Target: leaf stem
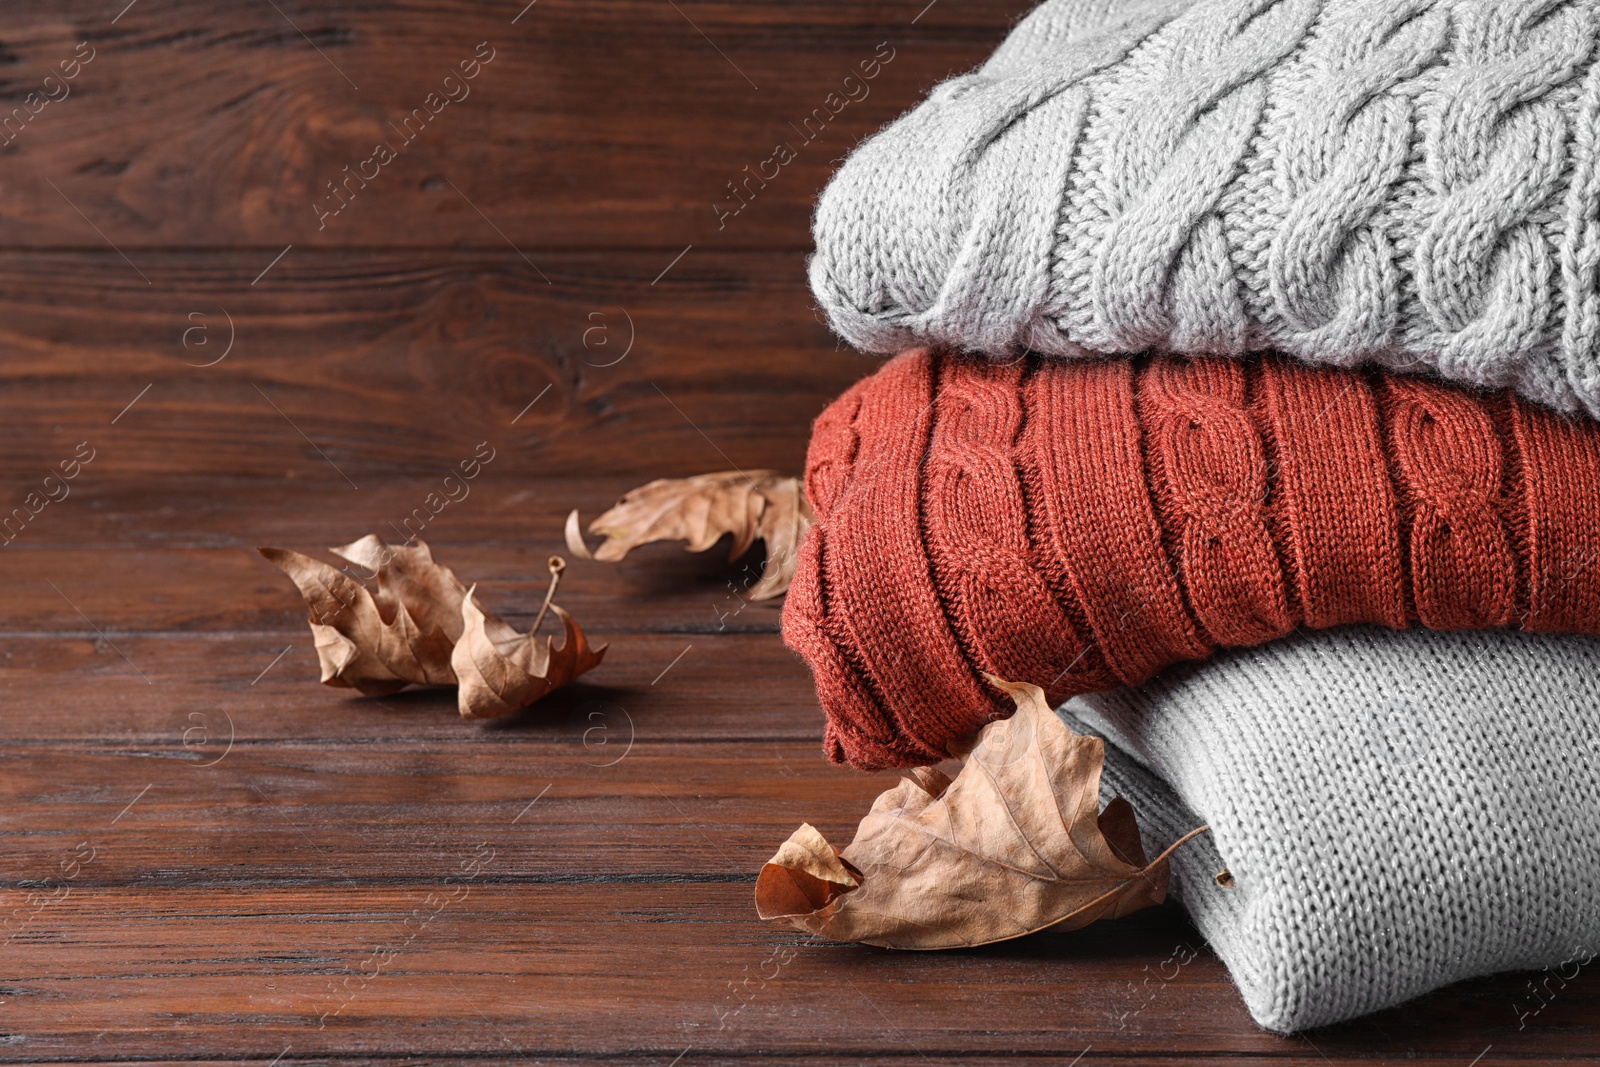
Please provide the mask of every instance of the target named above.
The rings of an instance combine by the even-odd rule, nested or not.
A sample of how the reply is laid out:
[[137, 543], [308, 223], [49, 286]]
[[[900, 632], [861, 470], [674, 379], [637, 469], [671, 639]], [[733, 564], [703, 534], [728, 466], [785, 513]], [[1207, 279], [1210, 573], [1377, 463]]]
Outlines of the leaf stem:
[[1210, 830], [1209, 824], [1204, 824], [1187, 833], [1174, 842], [1148, 865], [1147, 869], [1168, 858], [1180, 847], [1201, 834]]
[[559, 583], [560, 577], [566, 566], [565, 560], [558, 556], [550, 556], [547, 564], [550, 575], [550, 584], [538, 615], [533, 624], [529, 634], [537, 633], [551, 605]]

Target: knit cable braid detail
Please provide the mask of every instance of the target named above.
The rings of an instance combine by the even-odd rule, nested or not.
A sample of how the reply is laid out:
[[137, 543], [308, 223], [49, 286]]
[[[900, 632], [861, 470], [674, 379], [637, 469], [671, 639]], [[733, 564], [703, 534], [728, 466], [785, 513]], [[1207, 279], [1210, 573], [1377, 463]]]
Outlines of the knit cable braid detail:
[[1148, 364], [1141, 376], [1140, 409], [1145, 427], [1149, 475], [1155, 487], [1167, 530], [1175, 532], [1175, 562], [1184, 576], [1196, 622], [1220, 644], [1249, 647], [1287, 634], [1293, 627], [1285, 582], [1265, 513], [1268, 468], [1260, 432], [1245, 405], [1245, 373], [1240, 365], [1216, 361], [1179, 362], [1163, 360]]
[[1457, 383], [1514, 390], [1543, 406], [1600, 416], [1600, 224], [1599, 0], [1147, 0], [1118, 6], [1075, 0], [1046, 0], [982, 69], [938, 85], [923, 104], [857, 147], [822, 195], [813, 224], [812, 289], [835, 329], [856, 347], [881, 354], [930, 343], [1007, 359], [1024, 350], [1065, 358], [1155, 350], [1240, 356], [1275, 350], [1312, 363], [1432, 370]]
[[948, 591], [942, 601], [957, 636], [974, 642], [967, 656], [995, 665], [1004, 677], [1049, 677], [1053, 687], [1075, 692], [1099, 680], [1092, 667], [1070, 661], [1087, 643], [1077, 622], [1070, 618], [1049, 587], [1026, 528], [1012, 520], [1027, 511], [1013, 453], [1022, 418], [1022, 400], [1018, 390], [1021, 367], [986, 367], [941, 384], [934, 404], [939, 417], [924, 467], [928, 494], [927, 537], [936, 589]]
[[1411, 568], [1417, 579], [1413, 591], [1418, 618], [1427, 627], [1444, 630], [1505, 626], [1513, 614], [1516, 589], [1516, 560], [1501, 512], [1502, 447], [1488, 414], [1468, 396], [1423, 381], [1399, 379], [1386, 383], [1386, 391], [1393, 401], [1389, 441], [1405, 494], [1412, 501], [1408, 540], [1411, 548]]
[[1244, 345], [1246, 324], [1220, 219], [1213, 213], [1252, 139], [1267, 97], [1261, 75], [1295, 48], [1316, 12], [1318, 0], [1234, 0], [1204, 19], [1191, 22], [1187, 32], [1146, 43], [1150, 52], [1163, 52], [1158, 73], [1127, 106], [1140, 116], [1108, 144], [1107, 178], [1097, 190], [1104, 194], [1110, 218], [1095, 255], [1090, 287], [1099, 346], [1109, 351], [1137, 351], [1167, 341], [1185, 352], [1226, 352]]
[[1530, 405], [1511, 392], [1481, 393], [1384, 372], [1309, 367], [1280, 357], [1054, 361], [1032, 358], [1004, 367], [935, 350], [911, 350], [852, 388], [818, 419], [808, 455], [807, 485], [818, 520], [803, 542], [784, 613], [783, 637], [811, 666], [828, 722], [826, 749], [832, 758], [866, 769], [933, 763], [1008, 708], [983, 673], [1040, 684], [1054, 700], [1142, 682], [1175, 661], [1208, 659], [1218, 648], [1260, 646], [1295, 631], [1364, 623], [1460, 630], [1509, 627], [1600, 635], [1600, 426]]
[[1463, 5], [1456, 12], [1454, 61], [1443, 69], [1442, 104], [1428, 114], [1423, 142], [1428, 192], [1419, 206], [1429, 220], [1418, 237], [1415, 254], [1417, 287], [1424, 307], [1441, 335], [1437, 368], [1446, 376], [1487, 385], [1504, 385], [1548, 333], [1555, 286], [1555, 255], [1538, 216], [1552, 206], [1569, 159], [1567, 142], [1569, 119], [1555, 92], [1579, 75], [1592, 56], [1596, 27], [1593, 7], [1577, 0], [1497, 0]]
[[[1349, 365], [1391, 345], [1398, 312], [1399, 273], [1392, 243], [1378, 220], [1390, 190], [1402, 176], [1410, 153], [1415, 114], [1411, 102], [1394, 92], [1401, 81], [1415, 77], [1440, 55], [1449, 26], [1445, 13], [1428, 0], [1408, 0], [1377, 13], [1351, 4], [1331, 9], [1306, 46], [1306, 76], [1286, 81], [1273, 133], [1285, 146], [1274, 162], [1272, 184], [1263, 187], [1263, 201], [1279, 218], [1270, 236], [1266, 275], [1272, 300], [1297, 345], [1319, 348], [1331, 361]], [[1282, 195], [1283, 203], [1273, 203], [1273, 191]]]

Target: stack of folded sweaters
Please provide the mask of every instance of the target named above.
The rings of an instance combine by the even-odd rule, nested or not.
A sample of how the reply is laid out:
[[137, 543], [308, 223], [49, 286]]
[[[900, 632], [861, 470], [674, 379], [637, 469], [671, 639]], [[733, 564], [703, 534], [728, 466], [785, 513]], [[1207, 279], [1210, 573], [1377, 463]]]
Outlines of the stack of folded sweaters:
[[828, 753], [865, 770], [933, 763], [1009, 707], [983, 673], [1043, 685], [1075, 729], [1107, 738], [1106, 789], [1133, 800], [1152, 853], [1203, 821], [1214, 831], [1175, 856], [1175, 892], [1231, 971], [1255, 1019], [1275, 1031], [1322, 1025], [1386, 1007], [1468, 976], [1590, 959], [1600, 947], [1600, 79], [1595, 0], [1048, 0], [975, 72], [942, 83], [923, 104], [860, 146], [835, 177], [817, 209], [811, 285], [835, 329], [862, 350], [899, 354], [832, 404], [814, 426], [806, 485], [819, 522], [804, 542], [784, 616], [785, 638], [811, 665], [826, 714]]

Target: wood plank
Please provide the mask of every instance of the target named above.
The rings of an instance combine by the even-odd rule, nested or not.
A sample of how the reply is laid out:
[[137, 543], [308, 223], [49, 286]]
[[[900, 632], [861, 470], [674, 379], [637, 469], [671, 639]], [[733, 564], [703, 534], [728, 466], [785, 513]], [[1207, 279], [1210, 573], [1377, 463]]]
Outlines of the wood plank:
[[313, 739], [257, 743], [239, 738], [231, 750], [204, 751], [181, 744], [129, 744], [110, 739], [80, 744], [7, 743], [1, 747], [0, 827], [10, 838], [3, 876], [12, 884], [49, 875], [79, 841], [88, 839], [99, 852], [73, 885], [314, 885], [435, 881], [455, 873], [458, 856], [489, 840], [503, 857], [494, 877], [529, 883], [583, 883], [613, 880], [748, 880], [803, 820], [847, 841], [877, 794], [893, 783], [893, 776], [869, 777], [825, 763], [816, 744], [791, 741], [686, 743], [654, 739], [646, 724], [629, 747], [584, 746], [576, 722], [555, 740], [546, 726], [525, 737], [517, 728], [471, 731], [438, 742]]
[[174, 1057], [191, 1050], [264, 1062], [288, 1046], [296, 1056], [362, 1058], [411, 1055], [633, 1056], [760, 1057], [856, 1062], [856, 1055], [899, 1055], [899, 1062], [971, 1052], [1066, 1061], [1090, 1048], [1084, 1062], [1136, 1062], [1152, 1046], [1193, 1057], [1378, 1059], [1416, 1049], [1465, 1064], [1491, 1043], [1501, 1057], [1535, 1061], [1593, 1047], [1599, 981], [1581, 975], [1525, 1030], [1516, 1030], [1516, 988], [1508, 978], [1470, 982], [1357, 1026], [1286, 1039], [1254, 1029], [1219, 963], [1204, 950], [1167, 980], [1141, 987], [1141, 962], [1159, 963], [1195, 937], [1176, 911], [1164, 908], [1071, 934], [1051, 934], [963, 952], [918, 954], [813, 942], [748, 918], [750, 884], [506, 885], [487, 880], [504, 858], [496, 853], [478, 877], [429, 887], [202, 888], [85, 888], [51, 907], [7, 947], [7, 1057]]
[[[104, 247], [95, 227], [143, 267], [138, 251], [155, 246], [255, 247], [258, 267], [281, 248], [469, 245], [488, 248], [618, 247], [802, 247], [814, 197], [846, 150], [917, 101], [939, 79], [977, 64], [1030, 4], [893, 4], [589, 0], [543, 0], [515, 19], [524, 2], [281, 3], [222, 7], [199, 0], [137, 5], [113, 22], [116, 5], [70, 0], [7, 13], [5, 97], [15, 108], [87, 40], [94, 53], [57, 103], [38, 104], [3, 151], [7, 194], [0, 205], [9, 247]], [[494, 56], [472, 81], [443, 84], [476, 54]], [[338, 216], [329, 186], [357, 173]], [[876, 54], [893, 57], [870, 82], [858, 79]], [[714, 204], [749, 205], [721, 225]], [[780, 142], [795, 152], [787, 166], [771, 161]], [[731, 196], [728, 183], [749, 181], [743, 202]], [[392, 161], [373, 154], [379, 143], [390, 146]], [[764, 165], [770, 181], [747, 178]]]
[[[750, 908], [750, 885], [509, 886], [460, 882], [454, 903], [429, 902], [423, 888], [194, 891], [85, 890], [52, 907], [28, 935], [8, 945], [10, 1030], [23, 1035], [35, 1058], [85, 1048], [97, 1032], [107, 1032], [122, 1056], [171, 1056], [190, 1045], [255, 1056], [284, 1047], [381, 1055], [453, 1052], [588, 1053], [714, 1051], [840, 1055], [855, 1049], [886, 1051], [976, 1048], [1082, 1052], [1087, 1030], [1113, 1046], [1137, 1044], [1114, 1030], [1130, 989], [1101, 984], [1101, 996], [1070, 996], [1109, 966], [1066, 941], [950, 956], [902, 956], [867, 948], [818, 944], [735, 915]], [[1123, 923], [1122, 943], [1159, 951], [1190, 935], [1171, 912]], [[1226, 978], [1208, 957], [1185, 967], [1189, 996], [1224, 993]], [[1270, 1047], [1272, 1040], [1239, 1028], [1237, 1007], [1225, 1035], [1213, 1020], [1211, 1042], [1226, 1047]], [[1015, 990], [1008, 1023], [994, 1019], [987, 983], [1004, 983]], [[361, 963], [379, 946], [396, 953], [385, 972], [363, 979]], [[895, 1026], [856, 1024], [863, 997], [888, 1015]], [[74, 963], [87, 955], [99, 960], [94, 982], [82, 982]]]
[[[414, 535], [434, 544], [503, 547], [529, 543], [564, 548], [563, 528], [567, 512], [575, 507], [586, 524], [649, 476], [649, 470], [609, 474], [500, 478], [493, 462], [457, 490], [456, 498], [436, 512], [427, 511], [426, 494], [441, 491], [442, 475], [429, 470], [401, 482], [377, 483], [353, 495], [348, 486], [303, 484], [297, 479], [238, 479], [213, 476], [163, 476], [156, 480], [100, 475], [92, 462], [68, 485], [68, 498], [52, 502], [41, 520], [7, 542], [0, 536], [1, 556], [43, 549], [100, 552], [234, 548], [251, 549], [258, 543], [295, 547], [314, 554], [354, 529], [385, 533], [392, 544]], [[720, 573], [730, 569], [727, 551], [696, 554], [664, 550], [665, 542], [639, 550], [675, 581], [701, 570]], [[31, 472], [11, 464], [13, 499], [21, 499]], [[632, 556], [604, 571], [626, 571], [637, 557]]]
[[[325, 549], [374, 531], [396, 544], [417, 533], [465, 583], [479, 585], [484, 604], [520, 626], [531, 625], [549, 582], [547, 562], [552, 553], [568, 559], [558, 599], [598, 641], [615, 632], [658, 632], [680, 634], [777, 633], [782, 600], [750, 601], [747, 594], [764, 561], [764, 545], [757, 545], [741, 560], [729, 561], [729, 538], [703, 553], [687, 553], [680, 541], [645, 545], [617, 564], [579, 560], [569, 552], [562, 537], [566, 513], [574, 507], [589, 521], [648, 476], [637, 474], [571, 478], [519, 477], [498, 459], [473, 480], [456, 485], [467, 496], [432, 513], [424, 502], [443, 480], [433, 471], [402, 484], [368, 486], [357, 492], [336, 485], [185, 478], [152, 485], [91, 463], [69, 484], [67, 497], [47, 505], [0, 545], [0, 579], [9, 591], [4, 633], [60, 633], [117, 640], [117, 634], [233, 630], [300, 638], [306, 634], [304, 606], [290, 581], [256, 554], [258, 544], [292, 548], [333, 564], [341, 563]], [[14, 500], [24, 501], [25, 481], [13, 489]]]
[[[678, 1062], [690, 1067], [730, 1067], [757, 1062], [768, 1067], [815, 1067], [818, 1054], [772, 1055], [761, 1049], [752, 1054], [718, 1050], [704, 1051], [688, 1046], [689, 1052]], [[680, 1050], [647, 1050], [621, 1056], [555, 1055], [542, 1053], [536, 1062], [539, 1067], [613, 1067], [644, 1062], [670, 1067]], [[910, 1057], [919, 1063], [953, 1063], [971, 1067], [995, 1067], [1035, 1061], [1009, 1055], [915, 1049]], [[1189, 1067], [1196, 1062], [1193, 1056], [1122, 1054], [1098, 1058], [1093, 1049], [1078, 1062], [1085, 1065], [1112, 1063], [1129, 1067]], [[270, 1055], [245, 1054], [226, 1060], [140, 1060], [147, 1067], [234, 1067], [241, 1063], [259, 1063], [274, 1067]], [[455, 1053], [449, 1062], [467, 1062], [484, 1067], [528, 1067], [529, 1059], [514, 1052], [508, 1055]], [[904, 1064], [909, 1056], [902, 1050], [884, 1052], [856, 1049], [850, 1051], [851, 1063], [873, 1067]], [[1253, 1059], [1280, 1067], [1324, 1067], [1331, 1059], [1314, 1054], [1303, 1056], [1256, 1055]], [[1391, 1062], [1381, 1054], [1364, 1057], [1341, 1055], [1337, 1062], [1378, 1064]], [[1600, 1058], [1580, 1055], [1560, 1056], [1560, 1063], [1583, 1064], [1597, 1062]], [[52, 1060], [59, 1067], [77, 1067], [108, 1061]], [[292, 1051], [277, 1062], [285, 1067], [301, 1062], [295, 1057]], [[1510, 1062], [1552, 1062], [1544, 1059], [1508, 1057]], [[409, 1064], [431, 1063], [428, 1059], [412, 1057], [402, 1061]], [[96, 1046], [108, 1048], [109, 1037], [97, 1036]], [[320, 1057], [306, 1062], [323, 1063], [328, 1061]], [[1047, 1062], [1071, 1062], [1065, 1057]]]
[[[56, 633], [119, 643], [119, 634], [237, 630], [297, 641], [307, 636], [305, 605], [288, 579], [258, 556], [253, 547], [245, 544], [226, 548], [135, 549], [95, 552], [41, 546], [4, 555], [0, 579], [8, 582], [8, 634]], [[663, 545], [639, 552], [640, 558], [617, 566], [586, 561], [568, 566], [558, 600], [598, 642], [622, 630], [710, 636], [723, 633], [777, 633], [781, 601], [751, 602], [745, 599], [743, 571], [728, 568], [724, 556], [690, 556], [676, 546]], [[551, 553], [567, 554], [560, 541], [548, 536], [527, 543], [481, 547], [440, 539], [433, 544], [436, 557], [452, 567], [465, 583], [479, 583], [484, 605], [520, 627], [531, 626], [548, 584], [547, 561]], [[321, 540], [343, 540], [371, 527], [339, 524], [344, 528]], [[333, 562], [315, 542], [293, 546]]]
[[[703, 1051], [688, 1045], [688, 1054], [678, 1062], [690, 1067], [730, 1067], [757, 1062], [768, 1067], [814, 1067], [819, 1057], [816, 1053], [774, 1056], [761, 1049], [752, 1054], [719, 1050]], [[670, 1067], [680, 1050], [646, 1050], [621, 1056], [555, 1055], [542, 1053], [536, 1062], [539, 1067], [614, 1067], [644, 1062]], [[913, 1050], [915, 1062], [962, 1064], [966, 1067], [996, 1067], [1034, 1061], [1004, 1054]], [[1097, 1063], [1113, 1063], [1130, 1067], [1190, 1067], [1196, 1060], [1191, 1056], [1120, 1054], [1113, 1057], [1097, 1057], [1092, 1050], [1078, 1062], [1088, 1067]], [[272, 1055], [247, 1053], [227, 1060], [140, 1060], [147, 1067], [236, 1067], [241, 1063], [259, 1063], [274, 1067]], [[452, 1051], [450, 1062], [469, 1062], [480, 1067], [528, 1067], [529, 1059], [514, 1052], [505, 1056]], [[855, 1049], [850, 1051], [851, 1063], [873, 1067], [904, 1064], [909, 1056], [901, 1050], [883, 1052]], [[1330, 1058], [1313, 1054], [1308, 1056], [1255, 1056], [1256, 1061], [1270, 1063], [1277, 1067], [1324, 1067]], [[1377, 1053], [1370, 1057], [1340, 1057], [1338, 1062], [1379, 1064], [1390, 1062]], [[109, 1061], [51, 1060], [57, 1067], [83, 1067]], [[1562, 1056], [1558, 1062], [1577, 1064], [1597, 1062], [1597, 1056]], [[290, 1067], [300, 1061], [291, 1052], [276, 1063]], [[109, 1037], [97, 1035], [96, 1047], [109, 1048]], [[412, 1064], [436, 1062], [411, 1056], [402, 1062]], [[1546, 1060], [1511, 1058], [1511, 1062], [1550, 1062]], [[325, 1063], [327, 1059], [320, 1057], [306, 1062]]]
[[[42, 549], [122, 552], [133, 548], [166, 550], [250, 548], [260, 543], [297, 547], [311, 553], [357, 529], [385, 533], [393, 544], [413, 535], [439, 545], [470, 545], [483, 550], [535, 543], [551, 549], [565, 546], [563, 532], [567, 512], [577, 508], [585, 525], [650, 476], [658, 457], [642, 457], [634, 471], [602, 474], [537, 474], [499, 478], [499, 456], [460, 488], [454, 500], [437, 512], [416, 514], [428, 493], [441, 491], [442, 475], [429, 470], [397, 482], [378, 482], [354, 495], [347, 486], [302, 483], [299, 479], [262, 479], [172, 474], [153, 479], [99, 474], [92, 462], [69, 484], [67, 499], [53, 502], [43, 520], [9, 542], [0, 537], [0, 557]], [[671, 582], [685, 581], [700, 571], [715, 575], [739, 570], [729, 560], [726, 542], [701, 554], [685, 553], [680, 542], [662, 542], [643, 547], [618, 564], [596, 569], [596, 576], [626, 572], [637, 559], [646, 558]], [[0, 469], [10, 468], [15, 500], [26, 490], [28, 470], [0, 456]], [[678, 465], [673, 455], [659, 456], [659, 469]], [[601, 540], [591, 534], [586, 540], [592, 547]]]
[[703, 254], [652, 287], [660, 255], [633, 253], [551, 255], [544, 262], [558, 284], [546, 285], [513, 253], [311, 253], [282, 263], [253, 288], [260, 257], [230, 253], [146, 255], [159, 285], [147, 288], [115, 256], [98, 254], [0, 254], [0, 414], [7, 426], [8, 507], [86, 442], [96, 453], [87, 475], [143, 480], [183, 475], [254, 478], [358, 492], [375, 484], [436, 481], [490, 442], [494, 478], [610, 473], [681, 475], [733, 467], [800, 469], [811, 419], [848, 384], [877, 365], [838, 347], [810, 312], [799, 254]]
[[367, 743], [412, 741], [425, 751], [453, 743], [501, 743], [524, 739], [585, 753], [590, 762], [605, 763], [627, 748], [630, 739], [679, 742], [780, 741], [802, 744], [804, 771], [821, 769], [820, 741], [823, 722], [806, 667], [771, 634], [663, 635], [605, 632], [609, 647], [603, 665], [524, 712], [477, 724], [459, 719], [453, 689], [411, 689], [383, 698], [363, 698], [352, 690], [321, 686], [310, 633], [302, 627], [291, 633], [113, 636], [0, 637], [0, 741], [35, 743], [50, 741], [98, 742], [118, 747], [152, 746], [201, 764], [216, 757], [231, 736], [240, 744], [274, 741]]
[[[995, 1067], [1035, 1062], [1038, 1057], [933, 1050], [883, 1051], [852, 1049], [850, 1063], [874, 1067], [905, 1064], [909, 1058], [919, 1063], [950, 1063], [973, 1067]], [[768, 1067], [813, 1067], [820, 1057], [814, 1052], [790, 1055], [772, 1055], [761, 1049], [751, 1053], [696, 1049], [692, 1046], [680, 1062], [688, 1067], [731, 1067], [757, 1062]], [[536, 1062], [539, 1067], [613, 1067], [644, 1062], [669, 1067], [681, 1050], [647, 1050], [620, 1056], [542, 1053]], [[1307, 1055], [1252, 1054], [1251, 1061], [1269, 1063], [1276, 1067], [1324, 1067], [1328, 1062], [1386, 1064], [1393, 1062], [1386, 1053], [1350, 1054], [1335, 1052], [1337, 1059], [1313, 1052]], [[1191, 1067], [1197, 1060], [1191, 1055], [1120, 1053], [1101, 1057], [1092, 1049], [1078, 1062], [1086, 1067], [1096, 1064], [1115, 1064], [1128, 1067]], [[247, 1053], [227, 1060], [140, 1060], [147, 1067], [233, 1067], [241, 1063], [259, 1063], [273, 1067], [271, 1055]], [[528, 1067], [529, 1058], [513, 1051], [509, 1055], [453, 1053], [450, 1062], [467, 1062], [484, 1067]], [[1550, 1058], [1550, 1053], [1536, 1053], [1526, 1057], [1511, 1055], [1500, 1061], [1489, 1060], [1485, 1062], [1588, 1064], [1600, 1062], [1600, 1057], [1578, 1053]], [[51, 1060], [60, 1067], [76, 1067], [113, 1061]], [[277, 1062], [286, 1067], [299, 1063], [292, 1051]], [[413, 1056], [402, 1061], [411, 1065], [438, 1062]], [[94, 1044], [107, 1049], [109, 1038], [101, 1036]], [[1046, 1062], [1070, 1064], [1070, 1057], [1064, 1056]], [[326, 1063], [326, 1057], [302, 1062]]]

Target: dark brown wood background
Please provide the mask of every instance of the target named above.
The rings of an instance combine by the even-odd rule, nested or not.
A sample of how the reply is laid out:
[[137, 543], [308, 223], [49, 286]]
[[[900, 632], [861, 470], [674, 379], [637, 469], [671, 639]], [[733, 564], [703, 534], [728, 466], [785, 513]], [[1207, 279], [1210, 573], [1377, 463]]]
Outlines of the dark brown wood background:
[[[0, 664], [0, 1062], [253, 1063], [1178, 1063], [1596, 1059], [1600, 987], [1589, 973], [1535, 999], [1526, 974], [1476, 981], [1356, 1024], [1287, 1040], [1254, 1029], [1218, 961], [1205, 951], [1170, 979], [1162, 962], [1200, 941], [1176, 909], [964, 953], [908, 954], [813, 942], [754, 918], [753, 871], [802, 819], [843, 842], [884, 781], [828, 766], [819, 755], [820, 718], [805, 670], [779, 643], [775, 605], [746, 605], [725, 561], [656, 545], [619, 567], [574, 564], [560, 599], [610, 651], [602, 669], [529, 712], [484, 726], [461, 723], [444, 691], [362, 701], [320, 686], [299, 598], [251, 549], [264, 543], [314, 551], [399, 522], [483, 440], [496, 452], [467, 499], [444, 510], [423, 536], [513, 622], [530, 622], [568, 508], [593, 515], [632, 484], [726, 467], [799, 469], [810, 419], [870, 365], [820, 326], [803, 281], [810, 205], [839, 157], [945, 76], [976, 64], [1027, 4], [957, 1], [518, 0], [7, 2], [0, 18], [0, 98], [15, 109], [86, 41], [94, 58], [0, 150], [0, 514], [20, 505], [84, 441], [96, 458], [0, 551], [6, 610]], [[495, 58], [350, 204], [321, 228], [313, 205], [484, 41]], [[801, 145], [795, 127], [885, 42], [894, 57], [816, 141]], [[783, 141], [798, 157], [721, 226], [714, 207]]]

